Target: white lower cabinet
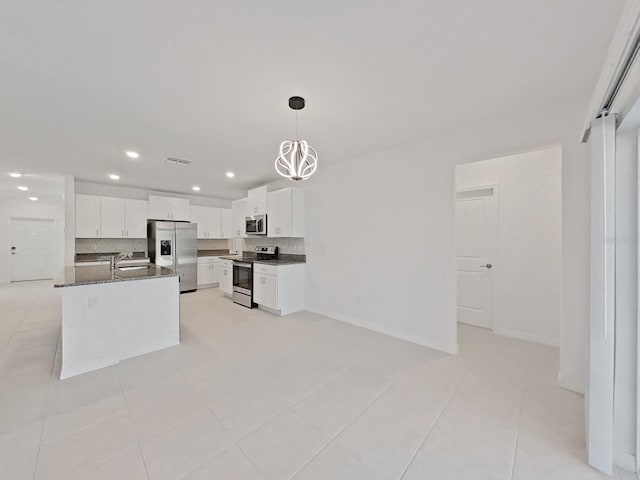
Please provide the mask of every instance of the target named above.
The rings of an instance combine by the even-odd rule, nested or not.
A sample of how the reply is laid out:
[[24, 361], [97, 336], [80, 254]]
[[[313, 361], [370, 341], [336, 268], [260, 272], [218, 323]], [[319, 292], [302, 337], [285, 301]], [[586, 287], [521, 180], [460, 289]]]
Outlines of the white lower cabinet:
[[254, 276], [254, 301], [258, 304], [278, 311], [278, 279], [277, 275], [271, 275], [256, 273]]
[[217, 257], [198, 257], [198, 275], [197, 282], [198, 288], [206, 288], [216, 286], [220, 283], [219, 267], [220, 268], [219, 262]]
[[278, 265], [278, 266], [254, 263], [253, 290], [254, 302], [263, 307], [276, 311], [281, 315], [286, 315], [304, 309], [305, 297], [305, 264]]
[[226, 295], [231, 296], [233, 293], [233, 262], [229, 260], [219, 260], [220, 270], [220, 282], [219, 280], [220, 290]]

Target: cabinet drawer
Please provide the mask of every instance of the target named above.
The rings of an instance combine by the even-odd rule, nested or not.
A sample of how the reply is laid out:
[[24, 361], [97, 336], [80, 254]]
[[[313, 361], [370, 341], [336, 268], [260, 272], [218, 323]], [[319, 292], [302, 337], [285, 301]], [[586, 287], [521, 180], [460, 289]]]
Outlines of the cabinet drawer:
[[217, 257], [198, 257], [197, 262], [199, 265], [203, 264], [207, 264], [212, 263], [217, 260]]
[[268, 265], [256, 263], [254, 263], [254, 268], [255, 272], [260, 273], [262, 273], [270, 275], [277, 275], [277, 269], [278, 267], [274, 265]]

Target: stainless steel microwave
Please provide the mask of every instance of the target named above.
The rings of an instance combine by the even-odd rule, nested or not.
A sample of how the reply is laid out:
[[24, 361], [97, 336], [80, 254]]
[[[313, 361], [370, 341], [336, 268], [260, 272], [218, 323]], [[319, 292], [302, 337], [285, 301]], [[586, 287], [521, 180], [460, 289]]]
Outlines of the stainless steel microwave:
[[245, 228], [246, 234], [251, 235], [267, 235], [267, 214], [258, 215], [246, 217], [245, 222]]

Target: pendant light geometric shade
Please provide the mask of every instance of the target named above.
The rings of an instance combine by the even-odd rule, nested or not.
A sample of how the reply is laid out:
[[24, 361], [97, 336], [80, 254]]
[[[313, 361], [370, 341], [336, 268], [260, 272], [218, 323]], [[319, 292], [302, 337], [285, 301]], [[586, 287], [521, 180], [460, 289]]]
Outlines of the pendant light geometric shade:
[[[297, 139], [283, 141], [280, 146], [279, 153], [275, 161], [275, 169], [281, 175], [294, 181], [305, 180], [309, 178], [317, 169], [318, 155], [315, 149], [309, 145], [306, 141]], [[305, 105], [305, 100], [301, 97], [290, 97], [289, 102], [290, 108], [297, 111], [303, 109]], [[297, 112], [296, 114], [296, 138], [297, 136]]]

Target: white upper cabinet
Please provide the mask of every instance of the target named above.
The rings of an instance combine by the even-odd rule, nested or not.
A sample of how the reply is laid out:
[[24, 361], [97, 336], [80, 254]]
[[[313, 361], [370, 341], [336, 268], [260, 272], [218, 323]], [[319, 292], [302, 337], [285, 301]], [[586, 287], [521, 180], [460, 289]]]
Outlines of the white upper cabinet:
[[197, 239], [221, 238], [221, 209], [216, 207], [211, 207], [191, 206], [191, 220], [193, 223], [197, 223]]
[[189, 200], [185, 199], [177, 198], [171, 198], [170, 201], [171, 204], [172, 220], [177, 221], [190, 221], [191, 217], [190, 204]]
[[131, 200], [127, 199], [125, 202], [125, 237], [130, 238], [147, 238], [148, 202], [143, 200]]
[[76, 217], [76, 238], [100, 238], [101, 208], [101, 197], [97, 196], [77, 194], [75, 199], [76, 203], [76, 207], [75, 211]]
[[145, 200], [133, 200], [110, 197], [103, 197], [77, 194], [76, 199], [76, 238], [146, 238], [147, 210], [148, 206]]
[[102, 197], [101, 199], [100, 234], [101, 238], [125, 238], [125, 200], [120, 198]]
[[154, 196], [149, 195], [149, 219], [160, 220], [172, 220], [171, 215], [171, 202], [170, 197]]
[[246, 233], [245, 226], [246, 217], [249, 216], [249, 205], [248, 198], [232, 201], [232, 210], [233, 228], [232, 237], [247, 237]]
[[268, 193], [268, 205], [269, 207], [267, 221], [268, 237], [304, 237], [305, 218], [304, 215], [304, 193], [301, 189], [293, 188], [286, 188]]
[[191, 221], [191, 210], [189, 200], [186, 199], [149, 195], [149, 218], [157, 220], [184, 221]]
[[197, 227], [197, 238], [200, 239], [206, 238], [206, 227], [204, 217], [204, 207], [196, 206], [191, 206], [191, 222], [196, 223]]
[[256, 215], [267, 214], [268, 210], [268, 186], [263, 186], [249, 190], [248, 194], [249, 210], [249, 216]]
[[147, 233], [146, 229], [148, 202], [141, 200], [134, 200], [109, 197], [101, 197], [100, 232], [100, 238], [147, 238]]
[[233, 231], [232, 210], [223, 208], [221, 210], [221, 223], [220, 238], [231, 238], [234, 236]]

